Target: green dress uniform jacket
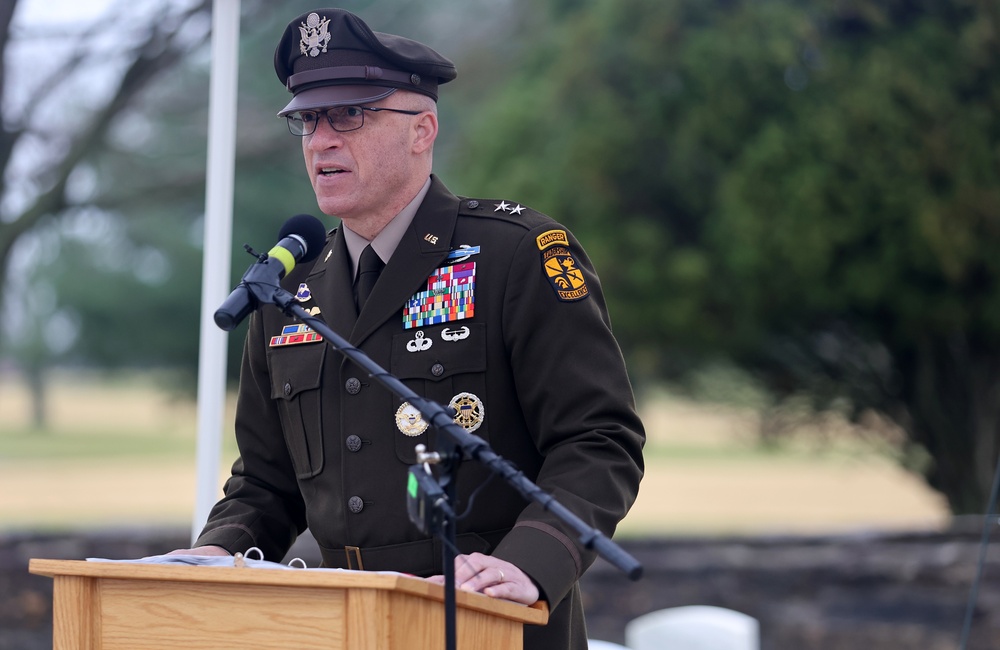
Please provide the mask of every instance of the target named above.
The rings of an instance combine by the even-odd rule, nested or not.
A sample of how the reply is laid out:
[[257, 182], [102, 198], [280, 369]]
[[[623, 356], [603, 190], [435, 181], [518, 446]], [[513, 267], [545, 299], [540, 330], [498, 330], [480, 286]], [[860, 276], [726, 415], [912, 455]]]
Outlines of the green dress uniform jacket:
[[[582, 519], [610, 537], [634, 501], [643, 469], [643, 432], [619, 347], [614, 339], [598, 278], [582, 248], [567, 230], [544, 215], [507, 202], [458, 198], [433, 175], [430, 189], [359, 315], [354, 305], [350, 262], [342, 231], [332, 231], [315, 265], [295, 267], [282, 286], [303, 298], [302, 305], [420, 395], [446, 405], [458, 394], [474, 402], [471, 426], [499, 454]], [[325, 566], [377, 570], [395, 570], [424, 576], [442, 573], [440, 547], [409, 522], [406, 509], [407, 466], [415, 463], [415, 445], [422, 443], [434, 450], [435, 431], [406, 436], [397, 425], [398, 399], [324, 341], [282, 345], [282, 328], [295, 322], [268, 305], [253, 314], [246, 340], [235, 424], [240, 455], [196, 545], [218, 545], [235, 554], [256, 545], [268, 559], [280, 559], [307, 526], [319, 544]], [[465, 462], [459, 471], [457, 512], [467, 511], [457, 523], [459, 551], [490, 553], [519, 567], [536, 582], [553, 611], [546, 627], [525, 627], [525, 648], [587, 648], [578, 579], [595, 558], [555, 517], [522, 497], [475, 462]], [[456, 263], [475, 265], [474, 297], [460, 319], [405, 329], [403, 308], [437, 270]]]

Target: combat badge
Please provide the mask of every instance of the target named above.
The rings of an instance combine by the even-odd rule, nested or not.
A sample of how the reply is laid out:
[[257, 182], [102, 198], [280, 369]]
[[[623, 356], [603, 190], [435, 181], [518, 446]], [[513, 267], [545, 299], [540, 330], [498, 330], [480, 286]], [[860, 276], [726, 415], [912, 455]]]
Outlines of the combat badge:
[[568, 246], [569, 242], [565, 230], [551, 230], [539, 235], [536, 239], [537, 246], [542, 253], [542, 265], [545, 273], [560, 300], [565, 301], [576, 301], [587, 297], [589, 293], [583, 272], [577, 265]]
[[456, 249], [450, 251], [446, 259], [451, 263], [456, 264], [465, 261], [473, 255], [479, 254], [481, 251], [481, 246], [472, 246], [463, 244]]
[[470, 432], [477, 430], [481, 425], [485, 417], [485, 408], [482, 400], [472, 393], [463, 392], [454, 396], [448, 405], [457, 412], [454, 421], [455, 423], [461, 426]]
[[412, 437], [420, 436], [428, 427], [427, 423], [423, 420], [420, 411], [408, 402], [404, 402], [396, 412], [395, 417], [397, 426], [403, 434]]

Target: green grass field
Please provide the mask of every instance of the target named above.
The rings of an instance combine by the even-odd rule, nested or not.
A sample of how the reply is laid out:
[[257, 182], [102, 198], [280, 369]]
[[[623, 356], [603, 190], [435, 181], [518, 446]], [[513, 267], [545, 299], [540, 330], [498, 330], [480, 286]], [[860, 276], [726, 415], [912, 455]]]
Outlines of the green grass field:
[[[647, 471], [635, 506], [619, 530], [621, 535], [826, 533], [865, 530], [940, 528], [949, 522], [944, 502], [916, 477], [903, 471], [880, 449], [852, 438], [822, 444], [805, 434], [797, 444], [768, 450], [755, 443], [756, 414], [748, 410], [661, 397], [639, 405], [650, 437], [646, 451]], [[196, 407], [191, 401], [171, 398], [146, 377], [108, 380], [93, 375], [61, 374], [54, 379], [49, 397], [50, 425], [44, 432], [31, 429], [28, 396], [17, 376], [0, 376], [0, 531], [133, 526], [189, 526], [195, 497], [195, 451]], [[227, 431], [220, 477], [224, 479], [236, 451]]]

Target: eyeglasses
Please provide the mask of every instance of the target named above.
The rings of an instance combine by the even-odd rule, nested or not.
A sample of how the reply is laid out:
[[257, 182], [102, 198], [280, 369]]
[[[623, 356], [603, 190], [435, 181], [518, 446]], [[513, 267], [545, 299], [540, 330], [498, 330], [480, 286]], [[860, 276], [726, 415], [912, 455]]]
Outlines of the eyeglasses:
[[352, 106], [332, 107], [322, 111], [296, 111], [285, 116], [290, 134], [300, 136], [306, 136], [314, 133], [321, 116], [325, 116], [331, 127], [338, 132], [347, 132], [359, 129], [364, 125], [364, 119], [365, 111], [374, 112], [386, 111], [411, 115], [417, 115], [422, 112], [380, 107]]

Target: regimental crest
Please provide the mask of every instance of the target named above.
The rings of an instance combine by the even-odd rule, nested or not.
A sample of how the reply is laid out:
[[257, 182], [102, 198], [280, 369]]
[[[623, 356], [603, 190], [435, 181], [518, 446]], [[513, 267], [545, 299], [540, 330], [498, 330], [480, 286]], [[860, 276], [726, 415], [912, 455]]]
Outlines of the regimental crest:
[[586, 284], [583, 272], [577, 265], [569, 249], [562, 246], [554, 246], [542, 252], [542, 264], [545, 273], [561, 301], [576, 301], [586, 298], [589, 294], [589, 290]]
[[330, 19], [320, 17], [317, 13], [313, 12], [308, 15], [305, 23], [301, 23], [299, 28], [301, 36], [300, 45], [300, 51], [303, 55], [316, 58], [319, 54], [327, 52], [327, 47], [332, 37], [328, 30]]

